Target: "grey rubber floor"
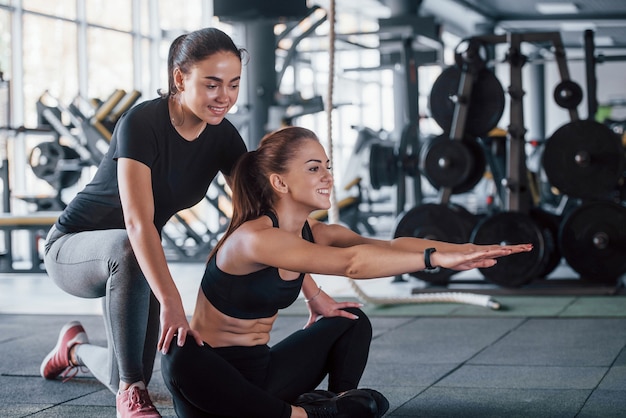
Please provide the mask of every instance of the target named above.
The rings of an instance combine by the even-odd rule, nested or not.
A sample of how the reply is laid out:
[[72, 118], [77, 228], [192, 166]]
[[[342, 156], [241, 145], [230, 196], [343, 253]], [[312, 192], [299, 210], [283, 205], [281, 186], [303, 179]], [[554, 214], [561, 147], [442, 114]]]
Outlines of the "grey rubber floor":
[[[369, 362], [360, 386], [376, 388], [387, 396], [391, 405], [387, 417], [626, 417], [626, 297], [623, 293], [611, 296], [498, 296], [505, 309], [494, 311], [482, 307], [449, 303], [363, 307], [373, 321], [374, 333]], [[66, 321], [77, 319], [83, 323], [92, 342], [104, 344], [102, 319], [98, 314], [72, 314], [30, 313], [27, 305], [18, 313], [0, 311], [0, 417], [115, 417], [114, 396], [87, 372], [67, 382], [45, 380], [39, 376], [39, 363], [56, 342], [59, 330]], [[297, 303], [280, 316], [272, 333], [272, 343], [304, 325], [307, 318], [304, 303]], [[175, 417], [171, 401], [160, 374], [159, 360], [149, 390], [163, 417]], [[32, 306], [32, 312], [41, 312], [40, 307]]]

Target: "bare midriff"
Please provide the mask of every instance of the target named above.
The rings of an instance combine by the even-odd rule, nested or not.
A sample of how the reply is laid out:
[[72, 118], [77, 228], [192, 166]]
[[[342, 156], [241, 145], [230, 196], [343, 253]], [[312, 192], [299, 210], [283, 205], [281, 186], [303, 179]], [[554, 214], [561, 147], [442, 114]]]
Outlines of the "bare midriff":
[[247, 346], [263, 345], [268, 343], [270, 339], [270, 332], [278, 314], [271, 317], [256, 319], [244, 319], [236, 318], [226, 315], [215, 308], [200, 290], [197, 298], [195, 310], [190, 324], [191, 328], [199, 333], [203, 341], [212, 347]]

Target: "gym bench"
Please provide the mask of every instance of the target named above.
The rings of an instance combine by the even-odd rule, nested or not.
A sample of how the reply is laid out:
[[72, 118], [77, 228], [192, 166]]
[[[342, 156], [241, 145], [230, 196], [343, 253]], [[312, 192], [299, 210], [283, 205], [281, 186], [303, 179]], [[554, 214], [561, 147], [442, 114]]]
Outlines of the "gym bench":
[[[0, 230], [4, 232], [4, 240], [5, 244], [4, 253], [0, 253], [0, 272], [5, 273], [18, 273], [25, 272], [44, 273], [45, 269], [42, 262], [39, 251], [39, 240], [44, 239], [49, 229], [56, 221], [61, 212], [40, 212], [24, 215], [0, 214]], [[30, 236], [30, 267], [16, 267], [13, 255], [12, 240], [11, 234], [16, 231], [28, 231]]]

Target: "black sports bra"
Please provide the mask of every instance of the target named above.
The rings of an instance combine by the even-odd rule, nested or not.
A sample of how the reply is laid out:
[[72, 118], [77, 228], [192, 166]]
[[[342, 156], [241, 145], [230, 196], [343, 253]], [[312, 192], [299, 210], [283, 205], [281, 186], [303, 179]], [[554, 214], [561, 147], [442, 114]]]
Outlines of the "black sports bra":
[[[202, 290], [206, 298], [221, 312], [231, 317], [243, 319], [254, 319], [272, 317], [281, 309], [289, 306], [298, 298], [305, 274], [300, 274], [298, 278], [293, 280], [284, 280], [280, 277], [278, 269], [272, 266], [244, 275], [233, 275], [222, 271], [216, 264], [216, 254], [208, 262], [201, 283]], [[314, 242], [310, 225], [306, 221], [302, 230], [302, 237], [310, 242]], [[274, 227], [278, 227], [278, 221], [274, 213], [265, 213], [272, 221]]]

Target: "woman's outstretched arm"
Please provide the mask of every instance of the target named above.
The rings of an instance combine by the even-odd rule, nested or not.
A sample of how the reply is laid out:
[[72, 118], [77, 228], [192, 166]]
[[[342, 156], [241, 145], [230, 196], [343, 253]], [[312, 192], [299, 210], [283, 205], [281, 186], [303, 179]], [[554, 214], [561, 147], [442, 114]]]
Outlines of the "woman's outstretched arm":
[[[344, 276], [356, 279], [363, 279], [393, 276], [425, 269], [423, 246], [404, 245], [400, 246], [386, 245], [377, 242], [355, 243], [337, 240], [327, 234], [323, 237], [318, 237], [314, 229], [315, 243], [310, 243], [293, 234], [276, 228], [261, 227], [257, 224], [244, 227], [237, 231], [237, 248], [245, 265], [268, 265], [292, 271]], [[497, 258], [519, 252], [530, 251], [533, 247], [529, 244], [503, 246], [497, 245], [441, 248], [432, 254], [431, 263], [433, 267], [441, 267], [458, 270], [465, 270], [494, 266]], [[411, 240], [419, 240], [415, 238], [407, 238], [409, 245]]]

